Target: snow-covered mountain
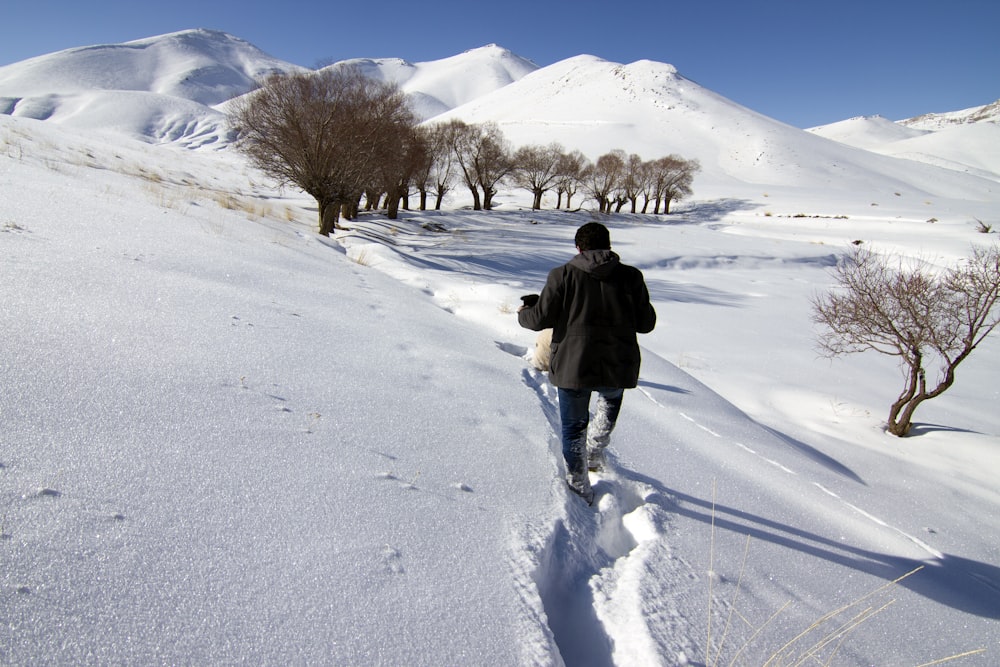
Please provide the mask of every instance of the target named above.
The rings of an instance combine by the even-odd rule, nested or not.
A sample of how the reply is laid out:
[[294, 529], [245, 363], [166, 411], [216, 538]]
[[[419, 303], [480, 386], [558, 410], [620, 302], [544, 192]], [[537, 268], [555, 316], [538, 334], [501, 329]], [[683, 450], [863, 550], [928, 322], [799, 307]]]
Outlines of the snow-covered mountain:
[[[1000, 103], [978, 108], [981, 113], [959, 112], [952, 114], [933, 114], [908, 121], [894, 122], [879, 116], [859, 117], [811, 129], [810, 133], [887, 156], [912, 160], [1000, 182], [1000, 125], [997, 113]], [[985, 112], [992, 107], [993, 115]], [[932, 116], [940, 120], [936, 121], [929, 120]]]
[[0, 67], [0, 112], [15, 116], [49, 120], [80, 129], [115, 129], [155, 143], [176, 142], [189, 146], [224, 143], [230, 138], [223, 114], [211, 107], [252, 89], [255, 79], [276, 72], [288, 72], [303, 68], [270, 57], [249, 43], [220, 31], [190, 30], [119, 44], [73, 48]]
[[937, 130], [952, 126], [976, 123], [987, 123], [1000, 124], [1000, 100], [986, 105], [952, 112], [940, 113], [929, 113], [916, 117], [899, 121], [901, 125], [919, 129], [932, 130]]
[[[272, 57], [245, 41], [220, 31], [189, 30], [126, 43], [75, 48], [0, 67], [0, 113], [56, 122], [80, 129], [115, 129], [153, 143], [179, 143], [187, 147], [222, 146], [232, 140], [221, 107], [228, 100], [252, 90], [256, 80], [271, 73], [308, 70]], [[537, 69], [537, 65], [493, 44], [437, 61], [412, 63], [401, 59], [349, 59], [333, 65], [349, 64], [360, 67], [367, 75], [397, 83], [408, 94], [419, 117], [429, 118], [500, 88]]]
[[750, 110], [686, 78], [670, 65], [647, 60], [625, 65], [586, 55], [565, 60], [534, 72], [513, 83], [442, 115], [441, 119], [460, 118], [468, 122], [496, 121], [513, 144], [560, 142], [566, 147], [579, 149], [592, 158], [617, 147], [649, 159], [672, 153], [700, 160], [703, 169], [697, 180], [700, 193], [721, 198], [742, 191], [760, 193], [764, 188], [785, 187], [799, 188], [808, 183], [824, 183], [827, 187], [863, 193], [908, 192], [916, 196], [942, 196], [981, 199], [996, 185], [993, 181], [922, 165], [902, 171], [896, 160], [816, 136]]
[[814, 128], [807, 130], [813, 134], [861, 148], [870, 149], [876, 149], [886, 144], [929, 134], [932, 130], [924, 130], [907, 126], [877, 115], [875, 116], [861, 116]]
[[418, 117], [426, 120], [479, 98], [518, 80], [527, 74], [539, 69], [537, 65], [495, 44], [491, 44], [450, 57], [434, 61], [412, 63], [398, 58], [378, 59], [351, 59], [337, 63], [357, 66], [369, 76], [397, 84], [408, 96]]
[[[397, 83], [406, 92], [419, 116], [431, 122], [448, 118], [497, 122], [514, 144], [559, 142], [592, 158], [615, 147], [650, 159], [671, 153], [698, 160], [703, 166], [697, 180], [698, 195], [707, 198], [758, 197], [782, 189], [800, 190], [805, 186], [854, 192], [863, 207], [884, 195], [989, 200], [1000, 176], [1000, 124], [968, 121], [992, 118], [987, 107], [960, 114], [965, 123], [940, 132], [878, 120], [850, 121], [847, 129], [815, 128], [811, 133], [794, 128], [739, 105], [686, 78], [670, 65], [647, 60], [621, 65], [585, 54], [543, 68], [496, 45], [490, 45], [436, 61], [414, 63], [399, 59], [350, 59], [333, 65], [353, 64], [374, 77]], [[51, 121], [82, 130], [116, 130], [151, 143], [171, 143], [189, 147], [225, 147], [233, 138], [223, 113], [225, 101], [253, 89], [254, 79], [271, 72], [302, 71], [300, 67], [272, 58], [244, 40], [217, 31], [191, 30], [120, 44], [69, 49], [0, 68], [0, 113]], [[899, 157], [919, 162], [916, 168], [900, 169]]]
[[218, 104], [251, 88], [255, 79], [270, 73], [302, 69], [269, 56], [247, 42], [222, 32], [206, 30], [190, 30], [120, 44], [75, 48], [26, 60], [0, 69], [0, 86], [6, 96], [14, 94], [20, 97], [83, 93], [97, 90], [150, 92], [190, 100], [208, 106]]

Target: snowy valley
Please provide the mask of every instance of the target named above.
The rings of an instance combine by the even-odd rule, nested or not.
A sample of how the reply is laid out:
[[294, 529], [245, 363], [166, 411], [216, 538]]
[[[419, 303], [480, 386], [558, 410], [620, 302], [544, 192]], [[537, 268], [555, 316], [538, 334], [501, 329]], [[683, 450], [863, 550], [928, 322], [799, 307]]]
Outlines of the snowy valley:
[[[661, 62], [617, 64], [587, 54], [542, 68], [494, 45], [430, 63], [358, 59], [369, 74], [398, 82], [424, 118], [497, 122], [514, 144], [559, 142], [593, 156], [616, 147], [651, 158], [672, 152], [701, 161], [692, 196], [668, 216], [556, 211], [531, 211], [529, 192], [502, 191], [495, 212], [472, 212], [458, 189], [441, 212], [404, 211], [398, 221], [367, 213], [331, 238], [317, 236], [312, 198], [269, 182], [231, 148], [225, 102], [263, 73], [296, 69], [225, 33], [197, 30], [123, 44], [79, 48], [0, 67], [0, 380], [0, 662], [6, 664], [685, 665], [818, 663], [836, 665], [993, 665], [1000, 654], [1000, 387], [1000, 340], [993, 336], [963, 366], [952, 390], [919, 408], [914, 436], [899, 440], [881, 429], [901, 379], [892, 359], [865, 354], [828, 362], [817, 355], [809, 300], [832, 287], [831, 269], [853, 243], [946, 267], [997, 239], [976, 223], [1000, 224], [1000, 126], [986, 108], [907, 122], [862, 117], [805, 132], [732, 103]], [[594, 477], [597, 501], [587, 508], [563, 484], [554, 387], [529, 364], [534, 338], [514, 317], [520, 294], [539, 291], [549, 269], [572, 258], [574, 229], [595, 218], [610, 226], [615, 251], [645, 274], [660, 322], [643, 344], [641, 384], [627, 393], [608, 470]]]

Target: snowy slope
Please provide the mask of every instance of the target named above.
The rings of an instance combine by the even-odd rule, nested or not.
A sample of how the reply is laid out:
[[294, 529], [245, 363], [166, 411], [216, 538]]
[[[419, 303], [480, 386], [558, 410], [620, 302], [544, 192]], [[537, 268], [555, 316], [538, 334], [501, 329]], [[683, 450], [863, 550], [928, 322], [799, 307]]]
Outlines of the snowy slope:
[[[300, 67], [272, 58], [247, 42], [219, 31], [191, 30], [120, 44], [75, 48], [0, 67], [0, 113], [58, 122], [80, 129], [123, 129], [135, 137], [145, 137], [154, 143], [177, 142], [189, 147], [228, 143], [232, 138], [225, 125], [225, 117], [214, 108], [252, 89], [258, 79], [274, 72], [307, 71]], [[422, 119], [435, 115], [510, 83], [538, 67], [494, 44], [436, 61], [412, 63], [397, 59], [353, 59], [335, 63], [358, 66], [369, 75], [399, 84]]]
[[918, 129], [914, 126], [897, 123], [878, 117], [853, 119], [809, 130], [814, 134], [881, 154], [912, 160], [1000, 182], [1000, 124], [989, 121], [948, 124], [943, 124], [936, 130]]
[[918, 129], [933, 130], [944, 129], [951, 126], [975, 123], [1000, 123], [1000, 99], [984, 106], [942, 113], [929, 113], [917, 117], [898, 121], [902, 125]]
[[867, 116], [854, 118], [806, 130], [820, 136], [857, 147], [871, 150], [880, 148], [887, 144], [929, 134], [932, 130], [924, 130], [908, 127], [879, 116]]
[[554, 388], [525, 362], [535, 336], [515, 325], [518, 295], [539, 289], [549, 268], [571, 257], [573, 231], [593, 214], [518, 210], [508, 192], [509, 210], [365, 216], [335, 240], [316, 237], [309, 198], [271, 190], [229, 152], [191, 152], [7, 117], [0, 118], [0, 290], [0, 518], [0, 662], [7, 664], [276, 664], [759, 665], [828, 611], [858, 603], [793, 644], [797, 656], [864, 608], [894, 603], [820, 655], [832, 665], [921, 664], [972, 651], [955, 665], [995, 665], [1000, 587], [997, 386], [1000, 345], [988, 340], [949, 392], [919, 411], [915, 438], [885, 437], [879, 426], [899, 381], [891, 360], [863, 355], [831, 364], [816, 360], [807, 303], [830, 284], [829, 268], [852, 239], [945, 265], [991, 239], [958, 219], [912, 220], [903, 200], [888, 200], [869, 216], [841, 220], [771, 217], [697, 201], [670, 217], [606, 216], [616, 250], [644, 272], [660, 319], [655, 332], [644, 337], [641, 385], [627, 396], [608, 471], [594, 478], [600, 499], [589, 509], [562, 485]]
[[55, 122], [86, 130], [113, 128], [154, 143], [177, 142], [190, 147], [227, 143], [232, 138], [223, 114], [210, 108], [253, 88], [255, 79], [274, 72], [287, 72], [303, 69], [270, 57], [245, 41], [218, 31], [190, 30], [119, 44], [75, 48], [0, 67], [0, 113]]
[[0, 69], [0, 88], [5, 96], [27, 97], [56, 94], [60, 95], [101, 90], [141, 91], [183, 98], [209, 106], [218, 104], [251, 88], [255, 79], [271, 73], [302, 69], [267, 55], [249, 43], [222, 32], [201, 29], [185, 31], [118, 44], [74, 48], [8, 65]]
[[[885, 150], [837, 135], [841, 143], [826, 141], [746, 109], [689, 80], [667, 64], [645, 61], [623, 65], [584, 55], [542, 68], [494, 44], [436, 61], [413, 63], [398, 59], [355, 59], [342, 62], [358, 66], [371, 75], [398, 83], [409, 96], [420, 117], [436, 120], [457, 117], [473, 122], [497, 121], [515, 144], [557, 142], [593, 157], [616, 147], [649, 159], [672, 153], [699, 160], [703, 168], [696, 181], [700, 196], [762, 203], [762, 198], [810, 186], [856, 193], [857, 199], [849, 211], [824, 208], [823, 214], [853, 213], [887, 196], [987, 201], [995, 184], [996, 144], [992, 136], [960, 137]], [[71, 49], [0, 68], [0, 113], [47, 120], [90, 131], [110, 129], [154, 143], [175, 143], [189, 148], [226, 146], [234, 138], [221, 111], [227, 98], [250, 89], [254, 78], [273, 71], [302, 70], [270, 57], [240, 39], [215, 31], [193, 30], [122, 44]], [[911, 170], [889, 156], [918, 160], [924, 165]], [[859, 152], [844, 143], [871, 149]]]
[[994, 182], [923, 165], [901, 165], [899, 161], [827, 140], [751, 111], [683, 77], [670, 65], [645, 60], [625, 65], [590, 56], [577, 56], [549, 66], [433, 120], [459, 118], [469, 122], [496, 121], [514, 144], [559, 142], [568, 148], [581, 150], [592, 158], [617, 147], [650, 159], [673, 153], [699, 160], [703, 169], [695, 181], [702, 196], [759, 196], [766, 188], [816, 186], [853, 192], [861, 198], [877, 197], [902, 190], [915, 197], [937, 196], [988, 200]]
[[401, 59], [349, 59], [333, 65], [352, 65], [358, 67], [369, 76], [397, 84], [403, 92], [407, 93], [419, 118], [424, 120], [445, 112], [507, 85], [538, 69], [537, 65], [495, 44], [477, 48], [458, 55], [434, 61], [412, 63]]
[[257, 198], [238, 162], [207, 163], [203, 153], [83, 140], [32, 120], [0, 118], [0, 204], [3, 298], [0, 421], [0, 550], [0, 663], [59, 663], [440, 664], [485, 655], [508, 665], [522, 662], [520, 651], [550, 653], [543, 629], [532, 617], [529, 572], [519, 579], [511, 570], [513, 527], [551, 510], [558, 497], [540, 429], [534, 394], [510, 391], [524, 365], [431, 302], [430, 298], [347, 259], [336, 244], [324, 243], [306, 226], [285, 223], [285, 205], [300, 219], [313, 218], [297, 203]]

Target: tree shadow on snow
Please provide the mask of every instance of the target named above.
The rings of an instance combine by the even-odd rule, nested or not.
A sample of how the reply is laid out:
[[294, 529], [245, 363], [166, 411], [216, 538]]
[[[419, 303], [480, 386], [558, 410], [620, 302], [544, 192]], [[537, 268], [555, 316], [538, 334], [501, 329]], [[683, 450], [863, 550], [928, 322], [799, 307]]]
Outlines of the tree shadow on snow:
[[674, 393], [685, 394], [691, 394], [690, 390], [685, 389], [675, 386], [652, 382], [641, 379], [638, 382], [638, 386], [666, 391]]
[[761, 204], [747, 199], [731, 198], [723, 198], [723, 199], [695, 202], [677, 209], [664, 219], [668, 221], [675, 216], [690, 224], [701, 224], [721, 221], [727, 215], [740, 211], [746, 211], [761, 208]]
[[852, 470], [835, 459], [806, 443], [759, 422], [754, 422], [783, 442], [786, 443], [809, 458], [832, 471], [860, 484], [867, 486], [866, 482]]
[[666, 280], [651, 278], [646, 278], [647, 287], [654, 302], [661, 302], [670, 301], [682, 303], [701, 305], [710, 305], [730, 307], [737, 307], [746, 301], [747, 296], [698, 285], [678, 283]]
[[973, 430], [944, 425], [925, 423], [912, 423], [907, 437], [916, 437], [935, 432], [967, 433], [971, 434], [982, 435], [980, 432]]
[[856, 547], [837, 539], [833, 539], [739, 509], [670, 489], [657, 480], [630, 470], [619, 468], [619, 475], [651, 487], [657, 492], [646, 498], [646, 502], [658, 504], [668, 512], [740, 536], [749, 536], [757, 541], [789, 549], [892, 582], [918, 568], [923, 568], [897, 584], [924, 597], [963, 612], [991, 619], [1000, 619], [1000, 567], [950, 554], [919, 560], [880, 553]]

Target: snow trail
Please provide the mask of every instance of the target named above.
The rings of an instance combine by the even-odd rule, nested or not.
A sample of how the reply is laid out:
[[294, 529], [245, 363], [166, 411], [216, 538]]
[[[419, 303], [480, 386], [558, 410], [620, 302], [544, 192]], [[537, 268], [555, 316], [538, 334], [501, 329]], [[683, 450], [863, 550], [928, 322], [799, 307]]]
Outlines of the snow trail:
[[[611, 450], [602, 471], [590, 474], [596, 500], [590, 508], [560, 483], [564, 498], [563, 513], [555, 519], [551, 537], [536, 578], [550, 629], [565, 664], [597, 667], [605, 665], [665, 665], [659, 643], [651, 626], [666, 616], [673, 620], [665, 625], [676, 629], [682, 617], [675, 608], [660, 609], [657, 614], [644, 603], [649, 573], [657, 569], [653, 562], [674, 562], [666, 538], [670, 525], [670, 507], [674, 502], [621, 466]], [[543, 372], [527, 368], [523, 373], [524, 382], [537, 396], [550, 427], [549, 437], [551, 456], [559, 481], [564, 478], [556, 391]], [[687, 628], [673, 636], [687, 637]], [[519, 349], [511, 346], [506, 350], [513, 353]]]

